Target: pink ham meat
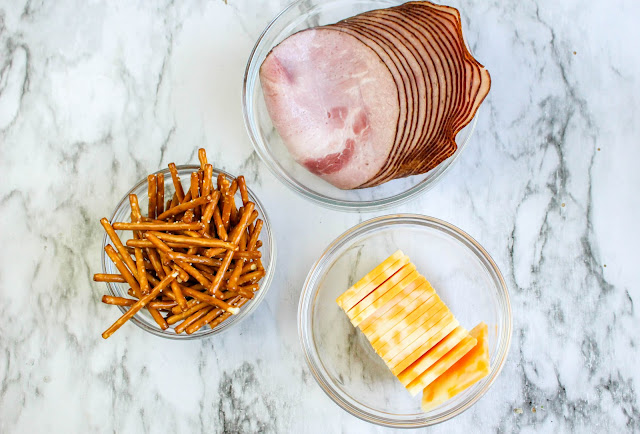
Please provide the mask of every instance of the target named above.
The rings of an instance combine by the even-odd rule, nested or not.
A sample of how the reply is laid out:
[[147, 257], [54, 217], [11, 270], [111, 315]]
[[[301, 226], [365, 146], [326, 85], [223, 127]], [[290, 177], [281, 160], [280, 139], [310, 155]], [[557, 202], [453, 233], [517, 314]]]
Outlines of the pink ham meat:
[[342, 189], [356, 188], [375, 176], [386, 162], [395, 140], [400, 111], [398, 89], [389, 69], [371, 48], [346, 33], [326, 28], [314, 28], [294, 34], [273, 49], [266, 58], [260, 69], [260, 78], [268, 111], [275, 126], [293, 158], [313, 173]]
[[397, 7], [371, 11], [341, 21], [335, 24], [308, 30], [293, 35], [274, 48], [263, 63], [260, 76], [269, 113], [285, 144], [297, 162], [334, 185], [344, 189], [374, 187], [390, 180], [428, 172], [455, 153], [457, 146], [455, 139], [458, 132], [472, 120], [479, 106], [489, 92], [491, 81], [488, 71], [472, 57], [464, 43], [459, 12], [454, 8], [421, 1], [407, 3]]

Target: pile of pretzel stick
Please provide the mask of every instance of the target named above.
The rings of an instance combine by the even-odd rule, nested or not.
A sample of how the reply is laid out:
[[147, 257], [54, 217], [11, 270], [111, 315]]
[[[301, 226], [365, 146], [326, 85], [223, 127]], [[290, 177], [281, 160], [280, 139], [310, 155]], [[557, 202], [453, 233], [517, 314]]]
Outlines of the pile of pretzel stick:
[[[214, 329], [231, 316], [237, 314], [242, 306], [253, 298], [265, 273], [261, 260], [259, 236], [263, 225], [254, 204], [249, 198], [244, 176], [230, 180], [223, 174], [218, 175], [216, 184], [213, 178], [213, 166], [208, 163], [205, 150], [199, 149], [200, 168], [191, 174], [189, 187], [186, 192], [174, 163], [169, 164], [174, 194], [165, 202], [165, 179], [163, 173], [148, 175], [148, 212], [146, 217], [142, 215], [137, 196], [130, 193], [131, 222], [110, 222], [105, 217], [100, 220], [111, 241], [104, 249], [120, 274], [94, 274], [94, 281], [127, 284], [129, 297], [102, 296], [102, 303], [130, 307], [102, 336], [107, 339], [126, 322], [143, 309], [147, 310], [160, 329], [165, 330], [172, 326], [176, 334], [184, 333], [191, 334], [206, 326]], [[132, 231], [132, 236], [123, 243], [116, 231]], [[238, 190], [242, 201], [241, 207], [235, 202]]]

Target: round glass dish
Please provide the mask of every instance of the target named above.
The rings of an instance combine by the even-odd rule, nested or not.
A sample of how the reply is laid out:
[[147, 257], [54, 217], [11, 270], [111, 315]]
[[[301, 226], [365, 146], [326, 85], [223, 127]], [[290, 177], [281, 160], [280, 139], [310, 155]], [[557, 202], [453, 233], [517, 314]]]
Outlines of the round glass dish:
[[[164, 331], [159, 328], [147, 310], [143, 309], [133, 317], [130, 321], [149, 333], [166, 338], [181, 340], [197, 339], [221, 333], [239, 323], [253, 312], [265, 297], [273, 277], [276, 258], [276, 249], [271, 227], [263, 206], [252, 191], [248, 189], [249, 200], [254, 203], [255, 207], [264, 223], [259, 238], [263, 244], [260, 250], [262, 254], [262, 261], [266, 274], [260, 282], [260, 287], [253, 299], [243, 306], [237, 315], [233, 315], [214, 329], [205, 327], [189, 335], [185, 333], [177, 334], [173, 331], [173, 326]], [[138, 196], [139, 205], [142, 210], [146, 210], [148, 206], [148, 199], [147, 178], [145, 177], [136, 184], [120, 201], [110, 219], [111, 223], [118, 221], [130, 221], [131, 208], [128, 197], [132, 192]], [[104, 273], [115, 274], [120, 273], [105, 252], [104, 247], [112, 242], [105, 233], [102, 245], [102, 267]], [[186, 192], [189, 187], [191, 173], [198, 170], [199, 166], [192, 165], [176, 166]], [[117, 283], [106, 283], [111, 296], [127, 297], [128, 285]], [[168, 168], [155, 173], [164, 175], [166, 192], [165, 197], [170, 198], [173, 194], [173, 183]], [[132, 231], [115, 231], [124, 243], [131, 238]], [[214, 181], [221, 172], [226, 175], [228, 179], [233, 180], [233, 176], [219, 169], [213, 168], [213, 175]], [[242, 203], [239, 191], [236, 197], [237, 203]], [[128, 309], [119, 305], [120, 310], [124, 313]]]
[[265, 104], [259, 77], [260, 66], [273, 47], [290, 35], [306, 28], [333, 23], [360, 13], [370, 10], [395, 6], [401, 4], [405, 0], [297, 0], [287, 7], [268, 25], [259, 38], [249, 58], [244, 77], [243, 92], [243, 113], [246, 127], [255, 149], [262, 160], [276, 177], [294, 191], [304, 197], [329, 208], [345, 210], [379, 210], [404, 202], [433, 187], [444, 175], [456, 160], [470, 139], [477, 120], [477, 115], [456, 137], [457, 151], [449, 158], [435, 168], [427, 173], [391, 181], [376, 187], [354, 190], [341, 190], [309, 172], [291, 157], [272, 123]]
[[[484, 395], [501, 371], [510, 346], [512, 318], [508, 291], [501, 273], [487, 252], [471, 237], [453, 225], [431, 217], [409, 214], [400, 214], [376, 218], [360, 224], [347, 231], [329, 246], [312, 268], [305, 282], [299, 303], [298, 320], [299, 333], [304, 353], [312, 374], [328, 396], [349, 413], [366, 421], [390, 427], [411, 428], [423, 427], [445, 421], [465, 411]], [[428, 279], [462, 326], [469, 330], [481, 321], [487, 322], [489, 331], [490, 374], [482, 380], [428, 413], [422, 412], [420, 395], [414, 398], [394, 376], [374, 350], [362, 332], [352, 326], [348, 318], [335, 301], [338, 296], [397, 249], [408, 255], [418, 271]]]

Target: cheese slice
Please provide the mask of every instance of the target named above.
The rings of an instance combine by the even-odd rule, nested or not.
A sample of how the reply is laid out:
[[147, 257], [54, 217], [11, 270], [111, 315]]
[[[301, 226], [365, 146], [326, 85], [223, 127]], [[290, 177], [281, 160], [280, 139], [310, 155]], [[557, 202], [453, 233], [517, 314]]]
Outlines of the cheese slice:
[[[409, 264], [389, 279], [382, 285], [354, 307], [349, 313], [354, 313], [351, 321], [354, 326], [357, 326], [366, 318], [403, 290], [407, 286], [420, 276], [413, 265]], [[366, 305], [368, 298], [376, 298], [370, 304]], [[395, 277], [403, 279], [394, 284]], [[385, 285], [393, 286], [389, 289], [384, 289]], [[407, 274], [403, 276], [404, 269], [407, 269]]]
[[423, 346], [423, 353], [427, 351], [438, 343], [437, 334], [442, 328], [448, 328], [447, 334], [455, 329], [459, 324], [451, 312], [446, 308], [446, 313], [443, 318], [438, 321], [436, 317], [442, 315], [442, 311], [428, 321], [435, 324], [425, 332], [420, 334], [421, 330], [419, 329], [410, 336], [398, 347], [389, 352], [383, 356], [389, 367], [392, 368], [403, 360], [419, 348]]
[[[366, 310], [378, 299], [391, 290], [395, 290], [396, 286], [402, 282], [407, 277], [413, 273], [415, 273], [414, 279], [418, 275], [414, 265], [409, 263], [401, 268], [401, 269], [392, 276], [387, 279], [371, 292], [362, 300], [347, 312], [347, 314], [352, 320]], [[398, 294], [399, 290], [394, 293]]]
[[[368, 292], [364, 294], [365, 288], [370, 282], [388, 269], [398, 260], [405, 256], [402, 251], [398, 250], [393, 254], [372, 270], [356, 283], [341, 295], [340, 295], [336, 301], [346, 312], [368, 294]], [[390, 277], [396, 270], [386, 277]]]
[[372, 342], [373, 349], [382, 349], [391, 344], [399, 343], [410, 336], [415, 332], [426, 331], [444, 316], [448, 310], [443, 302], [436, 294], [424, 305], [410, 313], [405, 319], [400, 322], [377, 340]]
[[470, 334], [477, 339], [477, 344], [466, 354], [445, 372], [423, 389], [422, 406], [423, 411], [428, 412], [469, 387], [488, 375], [490, 371], [490, 365], [487, 334], [488, 336], [488, 326], [484, 323], [480, 323], [475, 328], [470, 331]]
[[385, 304], [364, 319], [359, 325], [360, 329], [364, 332], [372, 323], [390, 315], [396, 305], [405, 306], [399, 309], [403, 309], [422, 293], [415, 290], [426, 282], [426, 280], [423, 276], [419, 275], [418, 278], [403, 288], [401, 292], [395, 296]]
[[361, 327], [364, 333], [368, 336], [370, 341], [374, 341], [387, 332], [418, 307], [424, 304], [437, 300], [435, 291], [429, 289], [428, 282], [425, 280], [423, 284], [414, 289], [412, 293], [399, 302], [391, 309], [386, 313], [380, 316], [379, 320], [370, 324], [365, 328]]
[[424, 372], [417, 378], [410, 383], [407, 388], [412, 395], [415, 395], [426, 387], [451, 367], [473, 348], [477, 344], [477, 339], [470, 335], [466, 337], [457, 345], [440, 359], [431, 367]]
[[[409, 362], [411, 355], [393, 368], [393, 372], [398, 378], [402, 384], [406, 386], [423, 372], [430, 367], [460, 342], [464, 337], [469, 335], [466, 329], [458, 325], [452, 332], [448, 334], [433, 347], [413, 361]], [[445, 332], [444, 328], [439, 334]], [[422, 346], [419, 350], [423, 350]]]

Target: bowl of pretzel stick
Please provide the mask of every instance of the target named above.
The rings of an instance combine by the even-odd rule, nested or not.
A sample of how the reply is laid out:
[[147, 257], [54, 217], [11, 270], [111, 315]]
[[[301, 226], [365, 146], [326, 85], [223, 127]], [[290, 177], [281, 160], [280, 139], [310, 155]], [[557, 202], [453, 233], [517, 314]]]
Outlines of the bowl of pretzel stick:
[[200, 165], [177, 166], [172, 162], [167, 169], [158, 171], [139, 181], [120, 201], [110, 219], [104, 218], [99, 221], [105, 230], [102, 253], [102, 273], [94, 274], [94, 282], [105, 282], [109, 295], [102, 296], [102, 303], [119, 307], [120, 316], [101, 336], [107, 339], [129, 321], [156, 336], [174, 339], [196, 339], [221, 333], [249, 316], [265, 297], [273, 276], [276, 254], [271, 228], [262, 204], [248, 187], [243, 176], [235, 177], [208, 164], [204, 148], [198, 151]]

